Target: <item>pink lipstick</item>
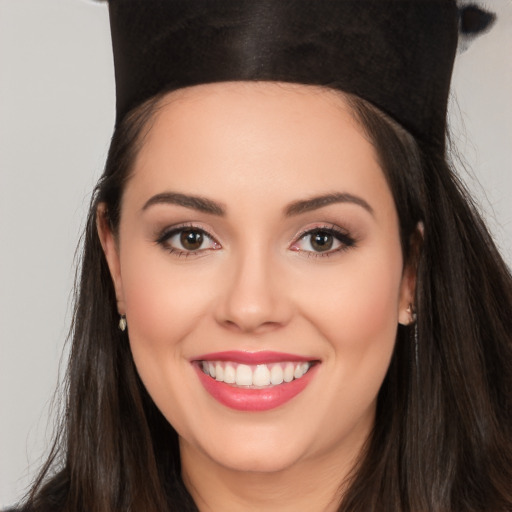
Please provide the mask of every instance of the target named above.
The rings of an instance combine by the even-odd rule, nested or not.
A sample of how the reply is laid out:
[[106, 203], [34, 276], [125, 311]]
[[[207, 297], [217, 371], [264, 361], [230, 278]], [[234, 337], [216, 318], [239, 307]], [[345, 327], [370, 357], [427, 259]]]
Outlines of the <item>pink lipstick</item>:
[[264, 411], [278, 407], [286, 403], [300, 393], [309, 383], [316, 372], [318, 360], [292, 354], [265, 351], [257, 352], [229, 351], [201, 355], [192, 361], [201, 382], [209, 394], [225, 406], [242, 411]]

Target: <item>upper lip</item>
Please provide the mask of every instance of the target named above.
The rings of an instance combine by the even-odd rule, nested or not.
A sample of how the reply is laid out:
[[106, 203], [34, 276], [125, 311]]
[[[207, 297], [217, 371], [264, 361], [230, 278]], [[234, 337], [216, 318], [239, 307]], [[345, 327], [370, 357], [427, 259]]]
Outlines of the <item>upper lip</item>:
[[224, 351], [200, 355], [191, 359], [194, 361], [228, 361], [251, 365], [284, 362], [305, 362], [316, 361], [317, 359], [294, 354], [271, 351], [257, 351], [253, 352], [245, 351]]

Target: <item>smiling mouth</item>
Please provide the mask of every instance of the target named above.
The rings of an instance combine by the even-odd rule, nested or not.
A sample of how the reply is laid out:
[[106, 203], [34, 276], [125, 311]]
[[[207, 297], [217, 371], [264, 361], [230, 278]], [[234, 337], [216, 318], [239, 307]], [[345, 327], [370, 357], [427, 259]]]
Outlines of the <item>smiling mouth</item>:
[[313, 365], [315, 361], [299, 362], [294, 362], [290, 361], [251, 365], [228, 361], [199, 361], [199, 366], [204, 374], [219, 382], [222, 382], [234, 387], [249, 389], [263, 389], [280, 385], [284, 383], [289, 383], [295, 380], [301, 379], [310, 369]]

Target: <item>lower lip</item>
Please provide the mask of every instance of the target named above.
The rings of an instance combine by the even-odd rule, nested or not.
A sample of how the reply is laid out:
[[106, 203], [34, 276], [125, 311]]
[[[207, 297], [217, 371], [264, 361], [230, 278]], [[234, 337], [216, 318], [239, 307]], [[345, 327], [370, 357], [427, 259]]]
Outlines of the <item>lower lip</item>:
[[285, 404], [296, 396], [305, 389], [312, 379], [319, 365], [315, 363], [304, 376], [287, 383], [260, 389], [244, 388], [237, 387], [218, 381], [207, 375], [200, 369], [198, 365], [194, 365], [200, 380], [207, 392], [220, 403], [232, 409], [243, 411], [251, 411], [255, 412], [271, 410]]

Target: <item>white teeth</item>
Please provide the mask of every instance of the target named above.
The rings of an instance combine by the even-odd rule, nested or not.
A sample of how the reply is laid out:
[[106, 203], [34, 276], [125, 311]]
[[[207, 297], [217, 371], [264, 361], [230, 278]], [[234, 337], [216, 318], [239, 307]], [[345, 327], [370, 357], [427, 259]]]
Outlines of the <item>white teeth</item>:
[[236, 382], [236, 371], [233, 365], [232, 365], [228, 363], [225, 367], [224, 372], [224, 382], [227, 383], [231, 383], [231, 384]]
[[296, 379], [300, 379], [311, 368], [311, 363], [307, 362], [302, 362], [298, 363], [288, 362], [252, 365], [240, 364], [234, 362], [214, 361], [202, 361], [201, 366], [204, 373], [219, 381], [238, 386], [252, 386], [256, 388], [280, 385], [284, 382], [288, 383]]
[[293, 375], [296, 379], [300, 379], [309, 369], [309, 364], [307, 363], [301, 363], [303, 364], [298, 364], [295, 368]]
[[268, 368], [265, 364], [261, 364], [263, 365], [258, 365], [253, 373], [252, 382], [253, 380], [253, 385], [261, 387], [262, 386], [266, 386], [270, 385], [270, 372]]
[[294, 377], [294, 367], [293, 363], [287, 363], [284, 370], [283, 375], [283, 380], [288, 383], [292, 381]]
[[236, 369], [236, 384], [239, 386], [251, 386], [253, 383], [253, 373], [249, 365], [239, 364]]
[[270, 373], [270, 381], [272, 385], [278, 385], [282, 383], [284, 379], [283, 374], [283, 370], [280, 365], [274, 365], [271, 370]]

